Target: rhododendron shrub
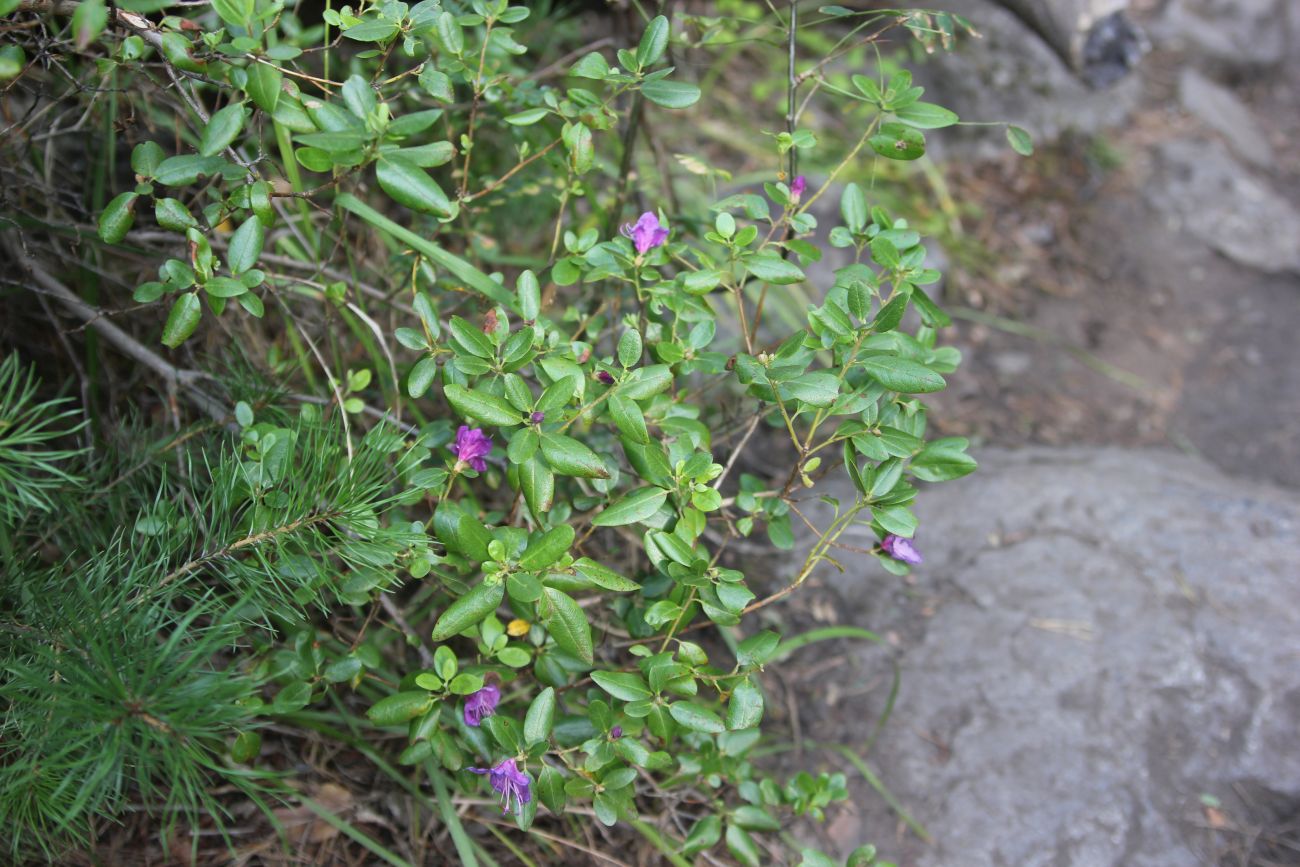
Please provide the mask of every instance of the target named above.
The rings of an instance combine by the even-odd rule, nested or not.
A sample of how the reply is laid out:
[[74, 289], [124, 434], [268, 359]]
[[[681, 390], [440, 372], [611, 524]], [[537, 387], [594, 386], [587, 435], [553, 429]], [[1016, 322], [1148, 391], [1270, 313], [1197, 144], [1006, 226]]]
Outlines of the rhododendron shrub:
[[[328, 7], [317, 27], [274, 0], [137, 6], [25, 2], [2, 13], [67, 33], [44, 48], [111, 91], [147, 121], [115, 132], [130, 169], [108, 175], [95, 219], [61, 234], [28, 219], [0, 236], [13, 259], [55, 303], [167, 386], [166, 436], [140, 439], [123, 492], [101, 502], [125, 531], [98, 535], [72, 530], [96, 502], [73, 473], [44, 477], [65, 490], [65, 520], [48, 530], [6, 509], [5, 570], [14, 574], [2, 638], [10, 663], [0, 810], [16, 852], [34, 838], [51, 853], [149, 793], [167, 816], [221, 818], [232, 790], [262, 802], [304, 797], [269, 741], [304, 731], [363, 757], [409, 801], [410, 838], [445, 824], [459, 859], [470, 864], [533, 827], [566, 841], [586, 822], [642, 839], [670, 862], [776, 864], [794, 838], [781, 832], [848, 795], [842, 759], [790, 774], [758, 759], [781, 748], [781, 733], [765, 729], [765, 672], [806, 640], [784, 637], [755, 613], [791, 598], [818, 568], [851, 568], [866, 594], [921, 564], [913, 506], [921, 484], [957, 478], [975, 469], [962, 438], [930, 436], [925, 395], [942, 390], [960, 357], [939, 339], [948, 320], [931, 291], [940, 278], [908, 213], [888, 210], [872, 189], [924, 154], [929, 132], [958, 122], [897, 68], [840, 70], [834, 60], [890, 34], [942, 49], [966, 26], [957, 16], [917, 11], [786, 10], [769, 16], [788, 86], [777, 104], [753, 106], [762, 177], [714, 195], [702, 162], [675, 164], [639, 147], [707, 116], [711, 99], [687, 73], [683, 57], [712, 58], [710, 19], [649, 17], [633, 44], [534, 58], [548, 23], [506, 0], [392, 2]], [[83, 237], [110, 278], [94, 297], [65, 296], [67, 237]], [[808, 106], [815, 101], [848, 118], [854, 137], [835, 149], [819, 141]], [[729, 544], [744, 539], [801, 553], [746, 575]], [[147, 674], [123, 680], [104, 629], [122, 624]], [[814, 522], [799, 509], [831, 471], [848, 480]], [[74, 587], [86, 600], [78, 617], [58, 617], [41, 607]], [[807, 57], [799, 35], [810, 28], [830, 39], [828, 52]], [[13, 89], [40, 73], [5, 51]], [[852, 526], [867, 526], [877, 543], [850, 549], [839, 540]], [[400, 856], [348, 824], [373, 856], [401, 864]], [[85, 694], [51, 692], [75, 670]], [[52, 537], [68, 565], [38, 556]], [[807, 848], [803, 864], [838, 863]], [[109, 742], [115, 723], [135, 734]], [[874, 863], [868, 846], [849, 863]]]

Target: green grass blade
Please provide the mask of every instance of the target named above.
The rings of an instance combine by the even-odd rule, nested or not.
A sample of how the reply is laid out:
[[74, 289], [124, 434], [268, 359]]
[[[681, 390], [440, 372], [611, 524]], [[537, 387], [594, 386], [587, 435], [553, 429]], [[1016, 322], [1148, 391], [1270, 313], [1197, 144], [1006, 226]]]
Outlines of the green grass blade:
[[395, 867], [415, 867], [411, 863], [382, 845], [353, 825], [331, 811], [323, 805], [308, 797], [299, 795], [299, 800], [320, 818], [350, 838], [364, 847], [374, 855]]
[[474, 847], [463, 827], [448, 793], [443, 773], [430, 761], [426, 761], [425, 766], [434, 788], [438, 807], [444, 823], [447, 827], [464, 867], [479, 867]]
[[468, 262], [442, 248], [393, 221], [350, 194], [345, 192], [335, 200], [338, 205], [410, 247], [451, 273], [468, 287], [512, 311], [518, 313], [515, 295]]
[[692, 867], [691, 863], [677, 853], [682, 848], [682, 844], [676, 841], [669, 841], [654, 827], [639, 819], [632, 819], [630, 823], [643, 837], [658, 849], [665, 859], [676, 867]]

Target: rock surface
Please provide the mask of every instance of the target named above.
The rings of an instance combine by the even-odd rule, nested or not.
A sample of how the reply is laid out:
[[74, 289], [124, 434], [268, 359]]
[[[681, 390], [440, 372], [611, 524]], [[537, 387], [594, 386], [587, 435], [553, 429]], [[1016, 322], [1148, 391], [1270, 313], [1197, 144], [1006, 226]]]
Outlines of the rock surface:
[[1291, 0], [1171, 0], [1151, 29], [1153, 38], [1181, 51], [1202, 67], [1241, 77], [1259, 75], [1274, 70], [1286, 60], [1289, 51], [1295, 51], [1295, 29], [1298, 25]]
[[1268, 273], [1300, 272], [1300, 214], [1291, 203], [1245, 169], [1219, 143], [1190, 140], [1170, 140], [1157, 148], [1160, 170], [1147, 188], [1151, 203], [1197, 239], [1240, 264]]
[[[959, 36], [954, 52], [938, 52], [913, 69], [917, 82], [931, 89], [931, 96], [966, 120], [1007, 122], [1025, 127], [1039, 142], [1054, 139], [1069, 129], [1091, 135], [1123, 122], [1134, 108], [1140, 95], [1140, 79], [1132, 74], [1107, 87], [1094, 89], [1087, 86], [1027, 23], [989, 0], [949, 0], [942, 7], [968, 17], [982, 37]], [[927, 138], [938, 157], [952, 152], [987, 157], [1008, 152], [1003, 127], [984, 127], [957, 127]]]
[[1222, 136], [1232, 151], [1258, 168], [1268, 169], [1274, 159], [1274, 153], [1266, 137], [1250, 111], [1234, 93], [1188, 66], [1181, 71], [1179, 79], [1179, 100], [1185, 108]]
[[[1300, 497], [1227, 477], [1201, 461], [1171, 452], [1040, 448], [982, 454], [978, 474], [921, 494], [919, 544], [927, 560], [904, 590], [876, 567], [853, 568], [829, 582], [842, 601], [839, 618], [893, 636], [901, 647], [902, 687], [891, 721], [869, 756], [887, 786], [935, 836], [934, 846], [895, 837], [897, 820], [865, 786], [847, 816], [832, 817], [830, 834], [846, 848], [868, 839], [901, 864], [916, 867], [1175, 867], [1211, 863], [1200, 796], [1215, 795], [1231, 813], [1250, 792], [1289, 818], [1300, 810], [1300, 572]], [[884, 701], [888, 676], [883, 685], [846, 701], [834, 736], [860, 744]], [[861, 683], [878, 682], [886, 668], [880, 650], [845, 649]], [[874, 543], [866, 530], [848, 544]]]

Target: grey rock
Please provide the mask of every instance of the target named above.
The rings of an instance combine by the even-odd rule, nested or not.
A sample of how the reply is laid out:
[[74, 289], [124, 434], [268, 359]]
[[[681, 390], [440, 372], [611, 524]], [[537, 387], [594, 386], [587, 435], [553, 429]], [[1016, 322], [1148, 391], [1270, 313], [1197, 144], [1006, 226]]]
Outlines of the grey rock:
[[1147, 196], [1154, 207], [1176, 225], [1235, 262], [1269, 273], [1300, 271], [1300, 215], [1291, 203], [1258, 180], [1217, 142], [1174, 139], [1157, 147], [1159, 167], [1155, 178], [1146, 185]]
[[[913, 68], [916, 82], [928, 88], [927, 97], [956, 111], [964, 120], [1005, 121], [1026, 128], [1039, 142], [1054, 139], [1070, 129], [1089, 136], [1122, 123], [1136, 107], [1141, 91], [1140, 76], [1130, 75], [1102, 90], [1087, 86], [1069, 67], [1022, 19], [988, 0], [953, 0], [942, 5], [969, 18], [983, 38], [961, 36], [952, 52], [938, 52]], [[990, 157], [1006, 153], [1007, 145], [1002, 127], [957, 127], [926, 137], [937, 156]]]
[[1234, 153], [1258, 167], [1266, 168], [1272, 165], [1274, 155], [1265, 135], [1250, 111], [1232, 91], [1218, 84], [1190, 67], [1184, 67], [1179, 76], [1179, 98], [1184, 108], [1221, 135]]
[[[919, 637], [902, 641], [902, 686], [893, 718], [870, 755], [886, 785], [936, 837], [934, 846], [892, 844], [894, 819], [870, 807], [860, 831], [903, 865], [922, 867], [1179, 867], [1203, 863], [1198, 796], [1213, 793], [1230, 812], [1242, 807], [1233, 787], [1243, 786], [1300, 809], [1300, 664], [1300, 499], [1288, 492], [1229, 479], [1199, 460], [1171, 452], [1047, 448], [982, 454], [977, 475], [921, 493], [919, 543], [927, 558], [907, 599], [929, 594], [933, 611]], [[856, 574], [838, 578], [844, 618], [881, 632], [908, 632], [906, 603], [890, 602], [886, 576]], [[861, 740], [883, 697], [871, 706], [848, 710], [840, 737]], [[876, 650], [857, 655], [864, 679], [885, 670]], [[873, 543], [866, 531], [850, 545]]]
[[1163, 46], [1184, 51], [1199, 67], [1240, 76], [1254, 76], [1276, 69], [1296, 47], [1288, 16], [1294, 15], [1290, 0], [1172, 0], [1150, 29], [1153, 41]]

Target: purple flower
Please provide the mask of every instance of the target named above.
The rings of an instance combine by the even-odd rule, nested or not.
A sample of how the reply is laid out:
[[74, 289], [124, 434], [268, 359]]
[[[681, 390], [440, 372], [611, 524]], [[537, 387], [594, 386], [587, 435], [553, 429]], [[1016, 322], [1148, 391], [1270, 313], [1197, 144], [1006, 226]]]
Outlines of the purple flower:
[[595, 378], [602, 383], [606, 385], [612, 385], [615, 381], [613, 376], [609, 372], [601, 370], [595, 374]]
[[541, 424], [545, 418], [545, 413], [534, 411], [530, 417], [530, 421], [535, 425]]
[[459, 427], [453, 449], [453, 453], [459, 462], [469, 464], [476, 472], [482, 472], [486, 470], [486, 463], [483, 458], [492, 451], [492, 440], [479, 428], [472, 429], [467, 426], [463, 425]]
[[797, 175], [790, 184], [790, 200], [793, 205], [799, 203], [806, 188], [806, 178], [802, 175]]
[[616, 724], [610, 731], [610, 737], [613, 739], [618, 739], [622, 737], [623, 733], [622, 727]]
[[483, 719], [493, 715], [500, 700], [500, 690], [495, 684], [487, 684], [467, 698], [463, 712], [463, 717], [467, 726], [479, 727]]
[[621, 234], [631, 239], [638, 254], [643, 254], [651, 249], [662, 245], [667, 239], [669, 232], [668, 228], [661, 225], [655, 213], [648, 211], [641, 215], [636, 224], [624, 224], [621, 228]]
[[887, 534], [881, 542], [881, 549], [889, 556], [894, 559], [905, 563], [914, 565], [922, 563], [922, 557], [914, 546], [911, 540], [892, 534]]
[[522, 805], [531, 801], [530, 781], [527, 775], [518, 769], [514, 758], [506, 758], [490, 770], [481, 768], [468, 768], [472, 773], [489, 775], [489, 781], [493, 789], [501, 794], [501, 802], [504, 813], [510, 813], [512, 802], [516, 809], [522, 809]]

